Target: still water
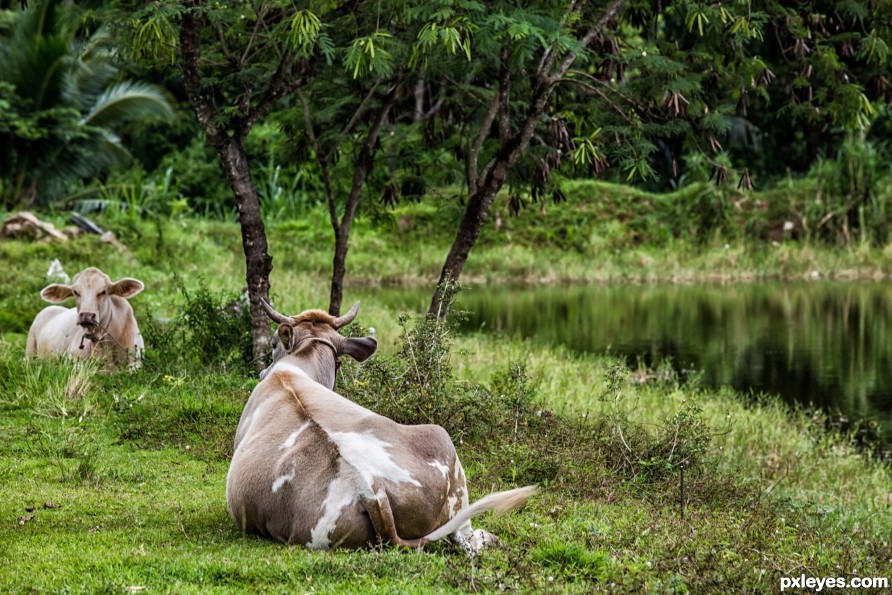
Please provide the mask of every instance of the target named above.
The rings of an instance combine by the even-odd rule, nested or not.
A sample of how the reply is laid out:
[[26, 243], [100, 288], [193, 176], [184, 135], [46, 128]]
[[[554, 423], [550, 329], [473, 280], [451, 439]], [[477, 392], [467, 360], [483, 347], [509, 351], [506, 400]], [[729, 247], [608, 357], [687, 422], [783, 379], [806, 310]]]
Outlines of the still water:
[[[529, 338], [545, 344], [560, 344], [579, 352], [624, 356], [633, 366], [637, 361], [652, 367], [667, 363], [683, 374], [696, 370], [705, 386], [729, 386], [743, 392], [779, 394], [786, 402], [818, 405], [845, 425], [857, 423], [879, 437], [885, 450], [892, 446], [892, 284], [885, 282], [781, 282], [713, 285], [632, 285], [547, 287], [467, 287], [460, 296], [457, 307], [470, 315], [462, 329]], [[425, 312], [430, 292], [416, 289], [378, 289], [374, 297], [405, 311]]]

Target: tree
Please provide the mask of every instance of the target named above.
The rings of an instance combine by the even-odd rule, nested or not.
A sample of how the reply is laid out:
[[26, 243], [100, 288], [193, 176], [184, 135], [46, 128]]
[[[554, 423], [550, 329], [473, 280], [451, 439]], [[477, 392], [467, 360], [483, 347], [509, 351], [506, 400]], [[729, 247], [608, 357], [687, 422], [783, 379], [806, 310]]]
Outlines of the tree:
[[48, 204], [61, 197], [69, 184], [75, 180], [92, 178], [112, 167], [130, 161], [130, 155], [115, 132], [128, 122], [139, 119], [167, 119], [174, 114], [162, 89], [148, 83], [120, 80], [108, 30], [101, 28], [85, 39], [78, 36], [71, 11], [57, 0], [48, 0], [8, 14], [7, 29], [0, 32], [0, 150], [0, 190], [4, 208]]
[[[323, 180], [329, 216], [335, 238], [329, 311], [337, 315], [341, 305], [350, 231], [370, 172], [374, 169], [383, 127], [390, 125], [389, 114], [398, 97], [411, 62], [425, 3], [408, 8], [402, 1], [359, 2], [341, 6], [327, 3], [283, 6], [271, 1], [248, 2], [235, 7], [212, 5], [201, 0], [177, 2], [156, 2], [138, 12], [129, 34], [139, 59], [157, 64], [177, 61], [189, 99], [210, 143], [217, 152], [238, 206], [246, 260], [256, 358], [259, 367], [267, 350], [267, 324], [259, 299], [267, 297], [271, 267], [257, 192], [251, 180], [244, 142], [252, 126], [274, 108], [281, 110], [276, 119], [295, 134], [295, 154], [314, 160]], [[341, 184], [347, 166], [350, 170], [345, 190]], [[299, 150], [305, 140], [312, 151], [304, 153]]]
[[140, 8], [129, 23], [128, 33], [132, 43], [131, 50], [137, 59], [164, 68], [176, 64], [181, 74], [186, 94], [209, 143], [216, 152], [225, 177], [233, 192], [240, 222], [250, 308], [255, 367], [263, 368], [269, 349], [268, 321], [261, 302], [269, 297], [269, 276], [272, 266], [257, 190], [252, 180], [245, 141], [251, 129], [281, 99], [287, 96], [302, 84], [307, 73], [306, 57], [319, 39], [308, 39], [296, 24], [303, 12], [283, 8], [276, 2], [230, 3], [208, 3], [203, 0], [160, 1]]
[[[429, 310], [429, 316], [440, 317], [448, 314], [448, 300], [444, 299], [443, 288], [459, 278], [470, 251], [476, 242], [494, 199], [508, 180], [509, 173], [527, 149], [551, 103], [552, 94], [581, 52], [589, 48], [616, 19], [623, 2], [615, 0], [593, 13], [584, 0], [559, 6], [547, 2], [524, 10], [505, 2], [497, 7], [477, 5], [472, 20], [476, 25], [474, 50], [479, 48], [491, 68], [482, 70], [495, 82], [484, 110], [477, 110], [477, 132], [468, 138], [466, 155], [467, 205], [451, 248], [445, 260]], [[496, 138], [491, 147], [485, 146], [491, 135]], [[481, 155], [485, 150], [487, 158], [481, 168]]]
[[[265, 320], [258, 300], [267, 293], [271, 261], [243, 144], [252, 125], [272, 109], [296, 112], [283, 118], [311, 148], [303, 158], [312, 160], [322, 175], [335, 239], [330, 310], [335, 314], [340, 306], [350, 228], [363, 195], [377, 191], [383, 169], [396, 176], [414, 166], [393, 156], [407, 154], [381, 135], [381, 130], [423, 129], [428, 152], [447, 144], [463, 164], [466, 192], [464, 213], [438, 282], [459, 277], [497, 195], [508, 186], [514, 206], [549, 195], [560, 200], [556, 173], [562, 170], [590, 173], [615, 172], [628, 181], [653, 180], [655, 151], [661, 146], [691, 147], [704, 156], [716, 180], [738, 175], [742, 186], [753, 183], [746, 168], [731, 172], [722, 144], [730, 144], [730, 131], [754, 109], [804, 120], [815, 126], [861, 127], [873, 108], [865, 77], [873, 77], [879, 89], [887, 71], [888, 6], [854, 0], [843, 9], [818, 1], [800, 3], [795, 12], [777, 2], [717, 3], [644, 0], [587, 0], [483, 3], [475, 0], [366, 1], [346, 4], [314, 3], [287, 5], [258, 0], [233, 6], [204, 2], [163, 0], [138, 11], [131, 36], [144, 59], [177, 61], [193, 106], [233, 188], [241, 220], [258, 363], [266, 347]], [[781, 71], [795, 108], [770, 102]], [[439, 290], [432, 299], [430, 315], [445, 314]], [[394, 179], [382, 185], [385, 198], [400, 194]], [[678, 171], [678, 151], [668, 158], [671, 175]], [[845, 37], [833, 34], [840, 23], [847, 24]]]
[[[449, 104], [466, 106], [457, 119], [474, 124], [460, 132], [466, 166], [467, 201], [465, 211], [443, 266], [438, 287], [459, 276], [499, 191], [510, 184], [514, 200], [524, 195], [535, 200], [550, 193], [560, 201], [554, 174], [561, 167], [597, 174], [611, 168], [629, 182], [652, 180], [657, 174], [653, 162], [659, 146], [688, 146], [703, 156], [719, 183], [735, 172], [742, 187], [752, 187], [752, 179], [745, 165], [732, 173], [722, 145], [734, 143], [733, 131], [743, 127], [769, 136], [771, 128], [790, 129], [789, 121], [803, 123], [810, 131], [863, 128], [870, 120], [875, 99], [889, 96], [889, 40], [892, 4], [869, 2], [801, 2], [794, 9], [778, 2], [708, 3], [691, 1], [611, 0], [599, 2], [580, 0], [563, 3], [536, 2], [517, 7], [512, 3], [456, 4], [437, 12], [440, 26], [462, 19], [474, 24], [472, 50], [475, 67], [449, 90]], [[441, 317], [446, 310], [439, 288], [433, 296], [428, 315]], [[668, 174], [677, 177], [681, 150], [669, 155]], [[458, 72], [462, 65], [442, 63], [439, 68]]]
[[[385, 90], [376, 107], [370, 107], [381, 84], [376, 81], [357, 107], [353, 101], [347, 104], [354, 112], [352, 117], [345, 117], [346, 123], [341, 130], [329, 128], [326, 136], [331, 137], [331, 132], [337, 132], [337, 137], [331, 140], [328, 147], [322, 145], [313, 120], [313, 113], [320, 114], [322, 109], [312, 110], [306, 95], [299, 93], [303, 110], [305, 131], [322, 176], [329, 216], [335, 238], [330, 294], [329, 313], [335, 316], [339, 314], [343, 296], [343, 286], [346, 273], [346, 261], [350, 231], [357, 212], [366, 178], [372, 168], [380, 132], [395, 101], [396, 93], [401, 83], [400, 77], [388, 83], [390, 88]], [[367, 112], [371, 112], [371, 120], [364, 133], [356, 135], [359, 147], [358, 153], [352, 162], [353, 170], [342, 215], [338, 215], [338, 195], [333, 177], [333, 168], [348, 136], [353, 134], [358, 122], [367, 116]], [[337, 102], [343, 107], [343, 102]]]

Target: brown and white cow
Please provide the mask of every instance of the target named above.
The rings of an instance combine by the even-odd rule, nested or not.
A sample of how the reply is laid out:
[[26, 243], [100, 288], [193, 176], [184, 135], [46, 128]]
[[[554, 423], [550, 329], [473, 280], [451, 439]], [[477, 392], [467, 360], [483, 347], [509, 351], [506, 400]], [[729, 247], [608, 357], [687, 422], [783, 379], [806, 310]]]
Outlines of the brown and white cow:
[[378, 346], [374, 338], [346, 338], [337, 330], [353, 320], [358, 310], [358, 301], [346, 315], [336, 318], [320, 310], [308, 310], [292, 317], [281, 315], [264, 302], [268, 315], [279, 324], [277, 358], [254, 389], [241, 416], [234, 443], [235, 450], [227, 478], [227, 500], [230, 516], [243, 531], [257, 533], [288, 544], [302, 544], [309, 548], [362, 547], [381, 542], [416, 548], [448, 536], [472, 552], [496, 541], [487, 531], [471, 529], [470, 518], [487, 511], [503, 512], [519, 506], [537, 489], [533, 486], [491, 494], [469, 506], [465, 475], [449, 435], [438, 425], [402, 425], [369, 410], [332, 391], [339, 357], [346, 354], [361, 362], [373, 354]]
[[71, 297], [75, 299], [76, 307], [48, 306], [38, 313], [29, 330], [26, 347], [26, 355], [30, 357], [63, 354], [84, 358], [92, 356], [105, 358], [110, 365], [125, 364], [135, 367], [139, 365], [144, 345], [132, 308], [126, 299], [143, 291], [144, 285], [141, 281], [131, 278], [123, 278], [113, 283], [107, 274], [91, 266], [75, 275], [71, 285], [51, 284], [41, 291], [41, 298], [52, 303], [61, 303]]

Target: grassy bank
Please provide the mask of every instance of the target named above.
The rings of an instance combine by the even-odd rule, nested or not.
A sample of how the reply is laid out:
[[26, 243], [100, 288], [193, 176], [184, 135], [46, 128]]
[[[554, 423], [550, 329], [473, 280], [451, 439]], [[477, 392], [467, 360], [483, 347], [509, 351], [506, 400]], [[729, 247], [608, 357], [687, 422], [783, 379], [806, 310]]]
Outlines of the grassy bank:
[[[181, 313], [209, 301], [221, 305], [241, 292], [243, 269], [237, 225], [187, 219], [154, 224], [120, 214], [101, 219], [129, 248], [123, 253], [93, 237], [56, 245], [0, 240], [0, 258], [16, 265], [0, 271], [0, 511], [0, 591], [220, 592], [258, 591], [435, 592], [506, 589], [575, 592], [685, 591], [710, 592], [777, 591], [781, 576], [885, 576], [892, 561], [892, 480], [888, 469], [827, 432], [817, 414], [789, 410], [770, 397], [756, 403], [728, 391], [709, 391], [664, 373], [642, 373], [607, 358], [581, 357], [562, 350], [481, 335], [416, 343], [435, 352], [447, 373], [431, 386], [412, 381], [402, 349], [419, 335], [403, 334], [398, 313], [365, 299], [358, 324], [373, 320], [382, 349], [359, 377], [357, 367], [344, 367], [339, 386], [349, 396], [399, 420], [444, 423], [455, 438], [475, 498], [493, 490], [536, 482], [544, 489], [522, 510], [501, 518], [484, 517], [476, 523], [498, 535], [504, 544], [473, 559], [444, 544], [416, 552], [379, 548], [363, 552], [313, 553], [242, 535], [226, 515], [224, 489], [232, 438], [242, 406], [256, 380], [239, 364], [235, 325], [206, 328], [182, 320]], [[468, 277], [480, 280], [638, 280], [733, 275], [885, 275], [883, 250], [864, 247], [838, 251], [787, 242], [738, 241], [695, 244], [680, 240], [599, 252], [548, 241], [541, 248], [506, 226], [489, 230], [468, 265]], [[38, 297], [50, 259], [59, 257], [69, 274], [93, 264], [114, 276], [140, 277], [148, 288], [133, 300], [149, 348], [145, 367], [134, 373], [103, 374], [62, 361], [23, 362], [24, 333], [42, 304]], [[359, 221], [351, 247], [349, 300], [361, 295], [363, 283], [434, 280], [449, 239], [426, 228], [425, 217], [443, 217], [444, 210], [421, 205], [397, 214], [413, 221]], [[327, 304], [328, 232], [322, 213], [316, 221], [270, 223], [274, 294], [281, 311]], [[384, 386], [399, 386], [389, 399]], [[511, 232], [518, 242], [498, 241]]]
[[[774, 279], [822, 279], [887, 278], [892, 272], [892, 246], [855, 238], [847, 244], [829, 244], [804, 235], [801, 229], [786, 233], [782, 230], [795, 201], [778, 190], [747, 199], [760, 204], [775, 204], [775, 211], [741, 210], [733, 194], [720, 199], [725, 206], [721, 221], [698, 221], [709, 200], [718, 200], [709, 187], [694, 186], [670, 195], [654, 195], [626, 187], [596, 182], [568, 184], [565, 204], [540, 203], [511, 216], [504, 198], [498, 200], [462, 275], [463, 283], [587, 283], [728, 281]], [[456, 200], [431, 198], [425, 202], [405, 205], [358, 219], [354, 227], [348, 257], [348, 282], [357, 285], [435, 283], [462, 213]], [[330, 273], [332, 238], [327, 218], [321, 210], [311, 220], [270, 222], [270, 235], [280, 250], [275, 256], [292, 268], [326, 279]], [[810, 192], [811, 188], [798, 188], [797, 192]]]

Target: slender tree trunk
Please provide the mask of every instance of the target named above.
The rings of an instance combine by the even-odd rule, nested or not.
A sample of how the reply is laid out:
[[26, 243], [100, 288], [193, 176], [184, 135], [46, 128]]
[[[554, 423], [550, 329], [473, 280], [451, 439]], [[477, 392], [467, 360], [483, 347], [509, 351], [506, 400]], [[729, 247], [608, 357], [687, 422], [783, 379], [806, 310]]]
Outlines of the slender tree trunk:
[[330, 298], [329, 313], [337, 317], [340, 313], [340, 309], [343, 299], [343, 286], [346, 273], [346, 258], [348, 249], [349, 231], [349, 226], [346, 233], [339, 227], [335, 229], [335, 248], [333, 257], [332, 276], [330, 288]]
[[269, 320], [261, 304], [261, 299], [268, 300], [270, 287], [269, 276], [272, 269], [272, 258], [268, 253], [268, 245], [257, 192], [250, 175], [247, 156], [242, 144], [235, 138], [227, 137], [223, 143], [215, 145], [227, 180], [234, 192], [241, 230], [243, 250], [246, 258], [246, 279], [250, 304], [254, 368], [259, 371], [266, 366], [266, 360], [270, 347]]
[[448, 315], [449, 305], [443, 301], [445, 285], [448, 281], [457, 281], [460, 277], [465, 263], [470, 252], [477, 240], [488, 215], [491, 204], [507, 179], [508, 174], [522, 153], [526, 150], [539, 119], [547, 107], [552, 87], [545, 86], [537, 89], [521, 130], [511, 138], [505, 140], [495, 158], [486, 166], [484, 179], [469, 196], [466, 208], [455, 238], [442, 268], [437, 288], [434, 293], [428, 314], [431, 318], [441, 318]]
[[348, 250], [349, 234], [361, 197], [361, 192], [367, 176], [373, 165], [373, 156], [381, 129], [396, 98], [396, 92], [399, 85], [399, 80], [384, 98], [373, 123], [368, 132], [362, 148], [356, 159], [350, 193], [347, 199], [343, 216], [339, 223], [336, 213], [333, 190], [329, 190], [329, 211], [335, 238], [335, 254], [334, 252], [330, 296], [329, 313], [335, 316], [340, 315], [340, 308], [343, 298], [343, 286], [346, 273], [346, 258]]
[[452, 245], [443, 265], [437, 288], [434, 293], [428, 314], [429, 317], [439, 319], [448, 315], [449, 305], [444, 302], [444, 294], [445, 284], [459, 279], [466, 261], [479, 236], [488, 215], [489, 209], [496, 195], [504, 184], [509, 169], [503, 164], [494, 169], [484, 185], [468, 198], [468, 203]]

